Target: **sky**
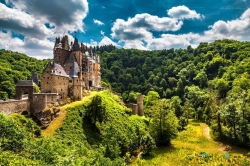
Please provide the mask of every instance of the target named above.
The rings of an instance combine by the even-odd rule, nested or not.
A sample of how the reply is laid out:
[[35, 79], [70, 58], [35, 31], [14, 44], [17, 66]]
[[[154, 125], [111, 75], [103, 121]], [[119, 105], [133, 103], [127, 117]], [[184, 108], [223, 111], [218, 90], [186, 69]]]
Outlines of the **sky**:
[[212, 42], [219, 39], [231, 39], [243, 41], [250, 41], [250, 0], [130, 0], [128, 1], [122, 0], [37, 0], [0, 0], [0, 49], [16, 51], [38, 59], [53, 58], [53, 50], [55, 37], [61, 37], [68, 34], [70, 41], [73, 41], [75, 36], [83, 43], [88, 46], [105, 45], [112, 44], [119, 48], [134, 48], [144, 50], [157, 50], [175, 48], [185, 48], [190, 45], [194, 48], [198, 46], [200, 42]]

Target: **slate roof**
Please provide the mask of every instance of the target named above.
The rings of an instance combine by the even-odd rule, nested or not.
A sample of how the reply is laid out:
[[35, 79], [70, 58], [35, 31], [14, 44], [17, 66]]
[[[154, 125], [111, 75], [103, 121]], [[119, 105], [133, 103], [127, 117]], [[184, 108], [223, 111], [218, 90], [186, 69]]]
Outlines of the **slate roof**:
[[51, 74], [61, 76], [68, 77], [68, 76], [61, 65], [53, 62], [50, 64], [52, 65], [51, 70]]
[[71, 53], [70, 55], [66, 60], [64, 64], [64, 66], [72, 66], [74, 62], [76, 62], [77, 61], [74, 53]]
[[74, 62], [69, 74], [69, 77], [78, 77], [79, 75], [80, 69], [78, 64], [76, 63], [78, 62]]
[[30, 86], [28, 87], [34, 86], [33, 81], [31, 80], [19, 80], [16, 85], [17, 86]]

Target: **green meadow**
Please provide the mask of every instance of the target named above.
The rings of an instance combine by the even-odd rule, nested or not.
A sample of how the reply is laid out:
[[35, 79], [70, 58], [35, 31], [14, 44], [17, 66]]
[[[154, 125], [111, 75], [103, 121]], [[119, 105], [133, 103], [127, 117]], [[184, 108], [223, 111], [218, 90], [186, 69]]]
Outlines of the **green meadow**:
[[142, 157], [136, 160], [132, 165], [145, 166], [145, 165], [152, 166], [152, 165], [167, 166], [197, 165], [216, 166], [239, 165], [246, 166], [250, 165], [250, 159], [248, 156], [248, 150], [230, 145], [214, 141], [210, 136], [209, 129], [207, 125], [198, 121], [194, 120], [190, 120], [189, 124], [184, 131], [180, 132], [177, 137], [171, 141], [171, 146], [167, 147], [160, 147], [154, 150], [151, 156]]

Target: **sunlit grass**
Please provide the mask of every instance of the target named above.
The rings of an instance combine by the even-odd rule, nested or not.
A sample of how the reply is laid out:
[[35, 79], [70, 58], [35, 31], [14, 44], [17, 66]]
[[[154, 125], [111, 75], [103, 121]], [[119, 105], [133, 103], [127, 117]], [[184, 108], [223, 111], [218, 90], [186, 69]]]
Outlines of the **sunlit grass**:
[[93, 91], [91, 91], [90, 95], [83, 98], [82, 100], [73, 102], [69, 104], [65, 105], [60, 108], [62, 108], [67, 110], [67, 109], [76, 107], [81, 105], [85, 102], [90, 100], [93, 96], [94, 96], [99, 92]]
[[55, 130], [61, 126], [63, 121], [66, 117], [66, 113], [67, 113], [65, 109], [61, 108], [60, 109], [60, 113], [58, 117], [54, 119], [51, 123], [46, 129], [42, 130], [41, 131], [43, 136], [52, 136], [55, 132]]
[[[242, 151], [227, 152], [222, 150], [223, 145], [221, 143], [214, 141], [206, 136], [205, 132], [204, 132], [206, 125], [202, 123], [195, 121], [190, 120], [189, 124], [185, 130], [179, 133], [178, 137], [171, 141], [171, 147], [161, 147], [154, 150], [152, 156], [140, 159], [133, 163], [133, 165], [140, 165], [147, 166], [155, 165], [164, 166], [168, 165], [171, 166], [192, 165], [190, 166], [197, 165], [209, 165], [213, 166], [222, 165], [220, 166], [229, 165], [245, 165], [243, 164], [250, 165], [250, 160], [245, 156], [243, 156]], [[204, 152], [209, 156], [205, 157], [199, 155]], [[229, 157], [227, 158], [227, 154]]]

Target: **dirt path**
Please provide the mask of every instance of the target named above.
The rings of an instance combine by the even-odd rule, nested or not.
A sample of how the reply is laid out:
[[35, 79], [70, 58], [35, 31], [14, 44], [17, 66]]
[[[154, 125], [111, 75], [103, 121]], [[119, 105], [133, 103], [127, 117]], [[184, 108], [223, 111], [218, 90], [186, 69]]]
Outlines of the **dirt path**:
[[203, 129], [205, 137], [210, 140], [211, 139], [212, 139], [210, 136], [210, 129], [205, 123], [201, 123], [200, 125]]
[[220, 143], [213, 140], [210, 135], [210, 129], [208, 125], [204, 123], [200, 123], [200, 127], [201, 126], [205, 136], [208, 140], [218, 143], [218, 147], [216, 147], [216, 150], [220, 152], [230, 152], [241, 153], [245, 153], [249, 152], [247, 150], [240, 147], [238, 147], [236, 146], [223, 143]]

